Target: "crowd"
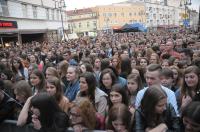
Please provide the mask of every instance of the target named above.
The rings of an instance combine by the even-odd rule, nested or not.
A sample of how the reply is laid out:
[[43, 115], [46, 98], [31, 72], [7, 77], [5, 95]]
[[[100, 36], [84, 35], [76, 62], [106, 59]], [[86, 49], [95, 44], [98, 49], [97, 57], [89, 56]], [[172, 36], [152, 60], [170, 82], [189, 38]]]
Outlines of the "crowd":
[[182, 132], [200, 132], [200, 33], [179, 31], [175, 32], [159, 31], [158, 32], [136, 33], [121, 33], [117, 34], [101, 33], [96, 38], [83, 37], [65, 42], [34, 42], [2, 48], [0, 51], [0, 123], [7, 119], [17, 120], [17, 126], [22, 126], [31, 123], [36, 130], [43, 132], [63, 132], [67, 130], [72, 130], [76, 132], [91, 130], [103, 130], [112, 132], [167, 132], [171, 131]]

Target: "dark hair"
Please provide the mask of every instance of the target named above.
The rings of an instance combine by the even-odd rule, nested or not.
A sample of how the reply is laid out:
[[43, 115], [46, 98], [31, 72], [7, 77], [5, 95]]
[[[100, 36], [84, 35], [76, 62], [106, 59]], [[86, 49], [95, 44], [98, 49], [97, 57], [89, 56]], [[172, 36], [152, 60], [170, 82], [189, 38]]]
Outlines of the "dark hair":
[[88, 63], [83, 63], [82, 65], [86, 66], [85, 67], [87, 72], [93, 72], [93, 68], [92, 64]]
[[[118, 93], [121, 94], [122, 98], [122, 102], [120, 103], [126, 104], [124, 105], [128, 106], [129, 100], [128, 99], [128, 95], [126, 90], [127, 89], [123, 87], [119, 84], [114, 84], [112, 87], [110, 92], [112, 92], [113, 91]], [[110, 95], [109, 94], [109, 98], [108, 105], [109, 103], [109, 107], [110, 109], [113, 105], [110, 99]]]
[[[185, 75], [189, 73], [193, 73], [197, 75], [198, 77], [198, 83], [195, 89], [194, 89], [197, 94], [200, 90], [200, 69], [196, 66], [190, 66], [186, 68], [184, 72], [183, 79], [185, 76]], [[181, 95], [182, 97], [186, 95], [188, 95], [193, 98], [192, 95], [191, 89], [188, 87], [185, 81], [185, 79], [184, 79], [182, 85], [181, 91]]]
[[82, 74], [81, 73], [80, 78], [82, 77], [85, 78], [86, 81], [88, 86], [88, 90], [85, 94], [85, 92], [81, 92], [81, 96], [83, 96], [87, 95], [92, 103], [93, 103], [94, 106], [95, 102], [95, 95], [96, 83], [96, 79], [93, 73], [89, 72], [86, 72]]
[[132, 68], [131, 67], [131, 60], [127, 57], [123, 58], [122, 57], [121, 64], [121, 75], [125, 76], [124, 77], [124, 78], [128, 78], [127, 77], [131, 72]]
[[56, 92], [54, 96], [55, 97], [57, 102], [59, 103], [61, 100], [63, 95], [63, 91], [60, 79], [56, 77], [52, 77], [54, 76], [51, 77], [46, 80], [47, 83], [51, 83], [50, 84], [55, 86], [56, 88]]
[[37, 89], [39, 92], [44, 90], [45, 88], [46, 82], [45, 81], [45, 77], [43, 73], [44, 72], [42, 72], [38, 70], [34, 70], [31, 74], [33, 74], [37, 76], [38, 78], [39, 76], [40, 81], [37, 87]]
[[101, 71], [102, 71], [110, 66], [110, 59], [108, 58], [106, 58], [102, 60], [101, 63]]
[[140, 76], [141, 75], [131, 74], [127, 77], [127, 81], [130, 80], [132, 80], [137, 83], [138, 87], [136, 93], [141, 89], [143, 88], [143, 85], [142, 80]]
[[154, 72], [152, 71], [157, 71], [157, 69], [160, 73], [162, 69], [162, 67], [158, 64], [149, 64], [151, 65], [147, 66], [147, 71]]
[[120, 119], [121, 119], [121, 120], [128, 131], [130, 131], [131, 125], [132, 124], [131, 121], [132, 114], [130, 112], [128, 108], [125, 104], [120, 104], [122, 103], [118, 104], [117, 104], [113, 106], [112, 107], [109, 111], [108, 118], [108, 122], [106, 128], [106, 129], [115, 130], [112, 124], [112, 120], [113, 121]]
[[163, 68], [161, 72], [161, 76], [168, 77], [172, 78], [173, 80], [173, 71], [171, 69], [167, 68]]
[[148, 88], [144, 94], [144, 95], [141, 101], [141, 106], [140, 106], [143, 113], [144, 113], [144, 117], [146, 118], [148, 127], [156, 127], [153, 125], [157, 125], [154, 118], [157, 114], [155, 112], [155, 107], [160, 100], [167, 98], [167, 96], [165, 92], [163, 91], [161, 87], [157, 85], [153, 85]]
[[185, 107], [184, 108], [182, 112], [182, 117], [187, 117], [193, 121], [198, 124], [200, 124], [200, 113], [199, 115], [200, 111], [200, 102], [196, 101], [190, 103]]
[[[40, 115], [39, 119], [43, 128], [49, 130], [47, 129], [55, 130], [53, 131], [58, 130], [56, 131], [63, 129], [62, 131], [64, 131], [66, 128], [67, 127], [69, 118], [68, 117], [64, 112], [62, 112], [55, 99], [55, 98], [47, 93], [42, 92], [35, 95], [31, 100], [31, 106], [35, 107], [33, 108], [38, 108], [40, 112]], [[64, 128], [60, 128], [60, 124], [67, 126]]]
[[108, 73], [109, 73], [112, 79], [112, 85], [115, 84], [115, 83], [117, 79], [115, 75], [111, 69], [107, 68], [105, 69], [101, 72], [100, 79], [99, 84], [100, 82], [100, 88], [101, 88], [105, 87], [102, 80], [104, 75]]

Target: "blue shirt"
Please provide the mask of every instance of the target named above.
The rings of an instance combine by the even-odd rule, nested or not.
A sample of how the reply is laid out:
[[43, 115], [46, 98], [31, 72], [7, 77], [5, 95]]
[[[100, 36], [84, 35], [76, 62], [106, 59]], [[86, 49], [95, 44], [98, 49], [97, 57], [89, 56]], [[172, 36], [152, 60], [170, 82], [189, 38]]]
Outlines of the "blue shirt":
[[[174, 108], [177, 115], [178, 117], [179, 115], [179, 114], [177, 106], [177, 101], [175, 95], [175, 93], [168, 88], [165, 87], [161, 85], [161, 87], [165, 92], [167, 95], [167, 102], [171, 104]], [[140, 106], [142, 98], [143, 98], [144, 94], [146, 91], [148, 87], [143, 88], [145, 89], [140, 90], [137, 94], [135, 103], [135, 107], [138, 108]]]
[[69, 100], [70, 102], [74, 100], [75, 99], [77, 94], [80, 89], [79, 80], [78, 80], [74, 83], [69, 82], [71, 83], [69, 83], [66, 90], [64, 94]]

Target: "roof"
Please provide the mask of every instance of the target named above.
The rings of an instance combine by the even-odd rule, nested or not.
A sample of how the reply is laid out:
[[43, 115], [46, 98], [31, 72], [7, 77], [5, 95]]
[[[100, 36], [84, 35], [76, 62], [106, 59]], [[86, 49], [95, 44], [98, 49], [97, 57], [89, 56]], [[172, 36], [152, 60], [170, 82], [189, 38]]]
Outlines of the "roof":
[[87, 8], [83, 9], [78, 9], [67, 11], [66, 12], [68, 16], [81, 15], [82, 14], [93, 13], [94, 11], [90, 8]]

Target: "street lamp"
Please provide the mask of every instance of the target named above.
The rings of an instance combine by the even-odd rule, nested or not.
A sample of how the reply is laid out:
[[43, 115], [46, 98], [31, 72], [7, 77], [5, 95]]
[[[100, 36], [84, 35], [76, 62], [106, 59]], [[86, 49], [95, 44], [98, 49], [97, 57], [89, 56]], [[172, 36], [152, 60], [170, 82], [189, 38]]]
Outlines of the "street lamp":
[[[186, 25], [187, 18], [187, 14], [186, 16], [187, 10], [188, 9], [189, 10], [188, 5], [189, 5], [193, 4], [191, 2], [191, 0], [181, 0], [180, 2], [180, 6], [181, 8], [184, 4], [185, 10], [185, 17], [184, 15], [185, 21], [185, 30], [186, 28], [187, 23]], [[191, 14], [188, 14], [188, 22], [190, 22], [190, 20], [189, 15]], [[190, 11], [188, 11], [188, 12], [189, 12]]]
[[62, 12], [63, 8], [66, 8], [65, 1], [63, 0], [53, 0], [55, 3], [55, 7], [57, 10], [58, 8], [61, 16], [62, 28], [62, 30], [65, 43], [66, 42], [65, 33], [64, 27], [63, 16]]

